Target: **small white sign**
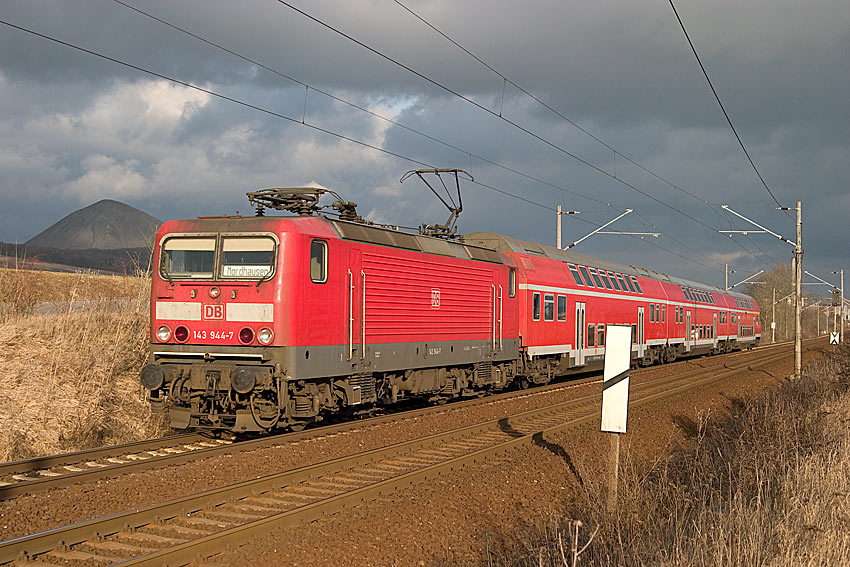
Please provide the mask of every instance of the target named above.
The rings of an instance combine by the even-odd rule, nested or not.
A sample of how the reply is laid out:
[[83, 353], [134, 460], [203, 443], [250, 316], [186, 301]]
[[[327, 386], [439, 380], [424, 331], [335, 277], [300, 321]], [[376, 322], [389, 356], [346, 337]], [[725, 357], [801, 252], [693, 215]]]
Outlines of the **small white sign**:
[[776, 328], [776, 324], [775, 321], [772, 321], [770, 326], [772, 330]]
[[231, 277], [235, 277], [239, 278], [244, 277], [258, 278], [263, 277], [269, 274], [271, 270], [271, 266], [233, 265], [225, 265], [222, 269], [222, 277], [226, 278]]
[[839, 343], [839, 333], [837, 332], [831, 332], [830, 335], [830, 345], [838, 345]]
[[629, 378], [631, 347], [631, 326], [607, 325], [605, 350], [601, 429], [603, 432], [620, 433], [626, 433], [627, 416], [629, 393]]

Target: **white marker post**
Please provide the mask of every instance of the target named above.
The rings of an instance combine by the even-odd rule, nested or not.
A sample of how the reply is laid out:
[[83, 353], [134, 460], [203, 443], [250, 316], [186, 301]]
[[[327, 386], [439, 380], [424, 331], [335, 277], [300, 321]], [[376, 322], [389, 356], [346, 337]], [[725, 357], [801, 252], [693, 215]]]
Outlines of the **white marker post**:
[[631, 355], [631, 326], [607, 325], [605, 350], [601, 430], [610, 434], [611, 449], [610, 456], [610, 473], [607, 505], [609, 510], [614, 510], [617, 502], [618, 466], [619, 456], [619, 434], [626, 432], [629, 391], [629, 375]]

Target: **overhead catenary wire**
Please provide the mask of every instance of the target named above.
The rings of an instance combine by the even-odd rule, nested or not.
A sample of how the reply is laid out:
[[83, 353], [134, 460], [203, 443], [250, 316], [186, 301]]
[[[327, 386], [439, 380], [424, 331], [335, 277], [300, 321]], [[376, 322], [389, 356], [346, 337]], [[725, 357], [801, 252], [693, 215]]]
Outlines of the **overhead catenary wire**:
[[[301, 125], [322, 133], [419, 165], [430, 168], [435, 166], [422, 161], [339, 133], [278, 112], [273, 111], [209, 89], [118, 59], [49, 35], [0, 19], [0, 24], [87, 54], [157, 78], [177, 84], [267, 115]], [[545, 209], [554, 213], [554, 208], [481, 182], [474, 182], [475, 184], [485, 188]], [[711, 268], [703, 263], [687, 257], [652, 242], [653, 246], [702, 266]], [[578, 219], [597, 228], [599, 225], [585, 219]]]
[[[517, 129], [560, 152], [570, 157], [615, 181], [635, 191], [657, 203], [687, 218], [693, 222], [708, 229], [713, 233], [717, 233], [717, 229], [689, 214], [684, 212], [626, 181], [613, 175], [601, 168], [525, 127], [518, 123], [498, 114], [485, 106], [388, 55], [328, 23], [314, 16], [284, 0], [277, 0], [279, 4], [287, 7], [319, 25], [339, 35], [363, 48], [422, 79], [440, 89], [507, 123]], [[746, 252], [751, 253], [748, 249], [742, 247]], [[741, 246], [736, 240], [732, 241]]]
[[[407, 126], [397, 121], [374, 112], [368, 109], [325, 91], [311, 86], [307, 83], [232, 50], [192, 32], [120, 0], [112, 0], [116, 3], [178, 31], [270, 72], [315, 91], [341, 103], [345, 104], [428, 139], [502, 169], [561, 191], [569, 193], [617, 209], [626, 210], [621, 206], [614, 205], [589, 196], [578, 193], [507, 166], [477, 155], [444, 141]], [[537, 206], [542, 206], [533, 201], [499, 189], [490, 185], [485, 185], [488, 189], [505, 194]], [[714, 261], [703, 254], [669, 235], [667, 236], [692, 253], [696, 254], [709, 261]], [[426, 22], [427, 24], [460, 48], [469, 53], [468, 51], [453, 40]], [[469, 54], [499, 75], [504, 76], [474, 55]], [[643, 169], [647, 169], [626, 156], [620, 155]], [[620, 153], [599, 139], [598, 141], [616, 153]], [[505, 83], [509, 82], [521, 90], [526, 91], [505, 77]], [[738, 243], [748, 253], [756, 257], [749, 249]], [[529, 93], [531, 97], [545, 105], [545, 104]], [[581, 219], [581, 221], [592, 225], [592, 222]], [[419, 16], [411, 11], [411, 13], [424, 22]], [[680, 189], [671, 183], [669, 184], [676, 189]], [[693, 197], [699, 199], [688, 192], [683, 191]], [[567, 117], [561, 117], [572, 123]], [[404, 5], [398, 2], [403, 7], [409, 11]], [[544, 205], [543, 208], [552, 209]], [[304, 123], [304, 117], [302, 117], [302, 123]], [[676, 210], [681, 211], [676, 206]]]
[[113, 0], [113, 2], [209, 45], [269, 72], [286, 79], [338, 102], [368, 114], [374, 117], [451, 149], [496, 167], [560, 191], [623, 211], [628, 207], [608, 202], [574, 191], [562, 186], [552, 183], [476, 154], [414, 128], [355, 103], [316, 87], [260, 62], [255, 59], [248, 57], [159, 17], [149, 12], [131, 5], [121, 0]]
[[[735, 136], [746, 157], [762, 184], [778, 207], [783, 207], [767, 184], [756, 166], [732, 122], [730, 117], [717, 92], [699, 56], [683, 22], [672, 0], [668, 0], [672, 9], [705, 78], [708, 83], [713, 94], [724, 115], [728, 124]], [[785, 211], [786, 215], [790, 216], [789, 212]]]
[[[719, 207], [720, 203], [713, 203], [681, 187], [645, 166], [609, 144], [534, 94], [505, 75], [420, 15], [399, 0], [394, 0], [394, 2], [428, 27], [495, 74], [502, 78], [505, 85], [509, 84], [525, 95], [600, 144], [612, 152], [615, 157], [619, 156], [668, 185], [676, 191], [681, 192], [709, 206], [714, 205]], [[616, 177], [616, 173], [612, 171], [612, 176]]]

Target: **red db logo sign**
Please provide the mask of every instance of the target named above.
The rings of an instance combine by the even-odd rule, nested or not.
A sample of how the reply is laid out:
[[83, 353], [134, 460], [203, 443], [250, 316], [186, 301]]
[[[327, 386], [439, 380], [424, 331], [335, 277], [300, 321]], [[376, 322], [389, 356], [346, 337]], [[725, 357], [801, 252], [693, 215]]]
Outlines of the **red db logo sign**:
[[431, 289], [431, 307], [434, 309], [440, 309], [440, 289]]
[[224, 318], [224, 306], [219, 304], [205, 304], [203, 307], [203, 318], [209, 320], [220, 320]]

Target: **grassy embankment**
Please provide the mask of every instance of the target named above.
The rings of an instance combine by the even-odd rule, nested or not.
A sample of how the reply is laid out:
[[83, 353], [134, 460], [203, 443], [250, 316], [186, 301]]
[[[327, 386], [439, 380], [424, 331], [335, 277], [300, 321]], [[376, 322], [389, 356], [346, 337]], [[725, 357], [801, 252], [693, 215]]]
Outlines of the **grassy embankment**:
[[[582, 521], [577, 547], [583, 547], [595, 528], [599, 530], [576, 564], [582, 566], [829, 566], [842, 567], [850, 564], [850, 376], [850, 347], [845, 347], [806, 366], [801, 381], [789, 381], [758, 400], [737, 404], [730, 415], [702, 418], [694, 436], [685, 444], [673, 447], [654, 464], [627, 463], [621, 477], [619, 511], [607, 514], [598, 497], [590, 493], [568, 510], [569, 516]], [[490, 567], [571, 565], [571, 520], [561, 517], [543, 522], [480, 561]]]
[[[151, 414], [138, 381], [138, 372], [146, 360], [146, 327], [148, 323], [149, 278], [41, 272], [0, 268], [0, 460], [4, 461], [150, 437], [164, 432], [162, 417]], [[35, 307], [44, 302], [60, 302], [56, 314], [35, 315]], [[74, 312], [71, 307], [73, 300], [116, 300], [120, 303], [105, 301], [87, 305], [84, 312]]]

